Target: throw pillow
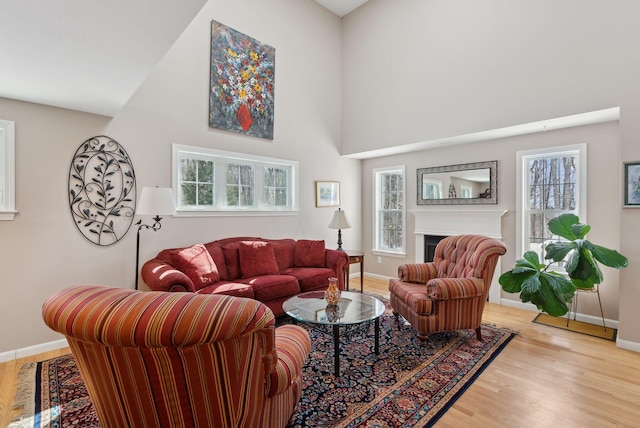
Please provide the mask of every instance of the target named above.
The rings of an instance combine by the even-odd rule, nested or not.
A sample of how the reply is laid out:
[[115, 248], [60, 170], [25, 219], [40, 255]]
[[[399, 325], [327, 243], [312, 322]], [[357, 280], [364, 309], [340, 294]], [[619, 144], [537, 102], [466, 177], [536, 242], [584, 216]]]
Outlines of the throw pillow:
[[299, 267], [325, 267], [325, 244], [324, 240], [299, 240], [296, 242], [295, 257], [295, 265]]
[[247, 278], [261, 275], [278, 274], [279, 270], [272, 246], [268, 242], [258, 241], [242, 241], [239, 246], [240, 264], [240, 269], [243, 277]]
[[200, 289], [208, 285], [219, 281], [219, 275], [217, 267], [206, 248], [203, 244], [197, 244], [190, 247], [172, 251], [170, 254], [171, 263], [179, 270], [185, 273], [192, 281], [196, 290]]

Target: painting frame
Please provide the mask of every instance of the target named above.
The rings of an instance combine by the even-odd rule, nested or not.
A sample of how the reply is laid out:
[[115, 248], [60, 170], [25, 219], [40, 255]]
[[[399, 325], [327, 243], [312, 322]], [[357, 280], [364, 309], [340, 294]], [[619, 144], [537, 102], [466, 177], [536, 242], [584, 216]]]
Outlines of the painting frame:
[[629, 207], [640, 208], [640, 161], [633, 162], [624, 162], [624, 207]]
[[263, 43], [212, 19], [211, 24], [211, 50], [209, 104], [209, 126], [215, 128], [261, 138], [273, 140], [274, 130], [275, 61], [275, 48]]
[[315, 181], [316, 207], [335, 207], [340, 205], [340, 181]]

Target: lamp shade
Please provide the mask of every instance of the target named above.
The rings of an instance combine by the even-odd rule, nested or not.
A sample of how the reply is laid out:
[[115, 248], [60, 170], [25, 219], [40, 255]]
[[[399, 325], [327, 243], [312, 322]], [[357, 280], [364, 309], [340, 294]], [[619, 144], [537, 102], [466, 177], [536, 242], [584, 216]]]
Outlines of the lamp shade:
[[136, 214], [141, 215], [171, 215], [176, 214], [172, 191], [170, 188], [151, 187], [143, 187], [136, 210]]
[[351, 228], [350, 224], [346, 217], [345, 212], [340, 209], [334, 212], [334, 215], [328, 227], [332, 229], [344, 229]]

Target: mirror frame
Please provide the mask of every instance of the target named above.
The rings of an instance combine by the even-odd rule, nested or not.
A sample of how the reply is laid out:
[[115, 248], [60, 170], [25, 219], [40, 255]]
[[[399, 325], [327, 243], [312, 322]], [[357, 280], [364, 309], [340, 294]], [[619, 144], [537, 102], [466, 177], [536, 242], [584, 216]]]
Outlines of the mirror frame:
[[[498, 160], [494, 161], [489, 161], [434, 167], [421, 168], [417, 169], [417, 205], [473, 205], [498, 204], [497, 192], [498, 188], [497, 171]], [[456, 198], [426, 199], [422, 199], [422, 187], [423, 175], [433, 173], [443, 173], [479, 169], [484, 169], [488, 168], [490, 173], [490, 193], [488, 198]]]

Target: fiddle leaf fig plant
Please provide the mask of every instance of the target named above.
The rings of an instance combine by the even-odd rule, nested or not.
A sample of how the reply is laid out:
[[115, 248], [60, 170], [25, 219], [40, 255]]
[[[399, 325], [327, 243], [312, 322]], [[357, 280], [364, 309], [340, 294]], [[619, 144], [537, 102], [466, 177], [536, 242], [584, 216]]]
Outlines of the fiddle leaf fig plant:
[[[603, 275], [598, 263], [617, 269], [627, 267], [628, 259], [616, 251], [592, 243], [584, 238], [592, 228], [588, 225], [580, 223], [578, 217], [573, 214], [563, 214], [549, 221], [548, 225], [551, 233], [566, 239], [566, 241], [554, 242], [545, 247], [545, 259], [550, 261], [546, 264], [540, 262], [537, 252], [529, 251], [524, 254], [522, 259], [518, 259], [514, 268], [502, 274], [499, 279], [502, 289], [509, 293], [520, 293], [521, 302], [530, 302], [536, 305], [538, 309], [553, 316], [561, 316], [567, 313], [572, 298], [577, 288], [592, 288], [603, 281]], [[565, 260], [565, 274], [550, 269], [550, 265]]]

